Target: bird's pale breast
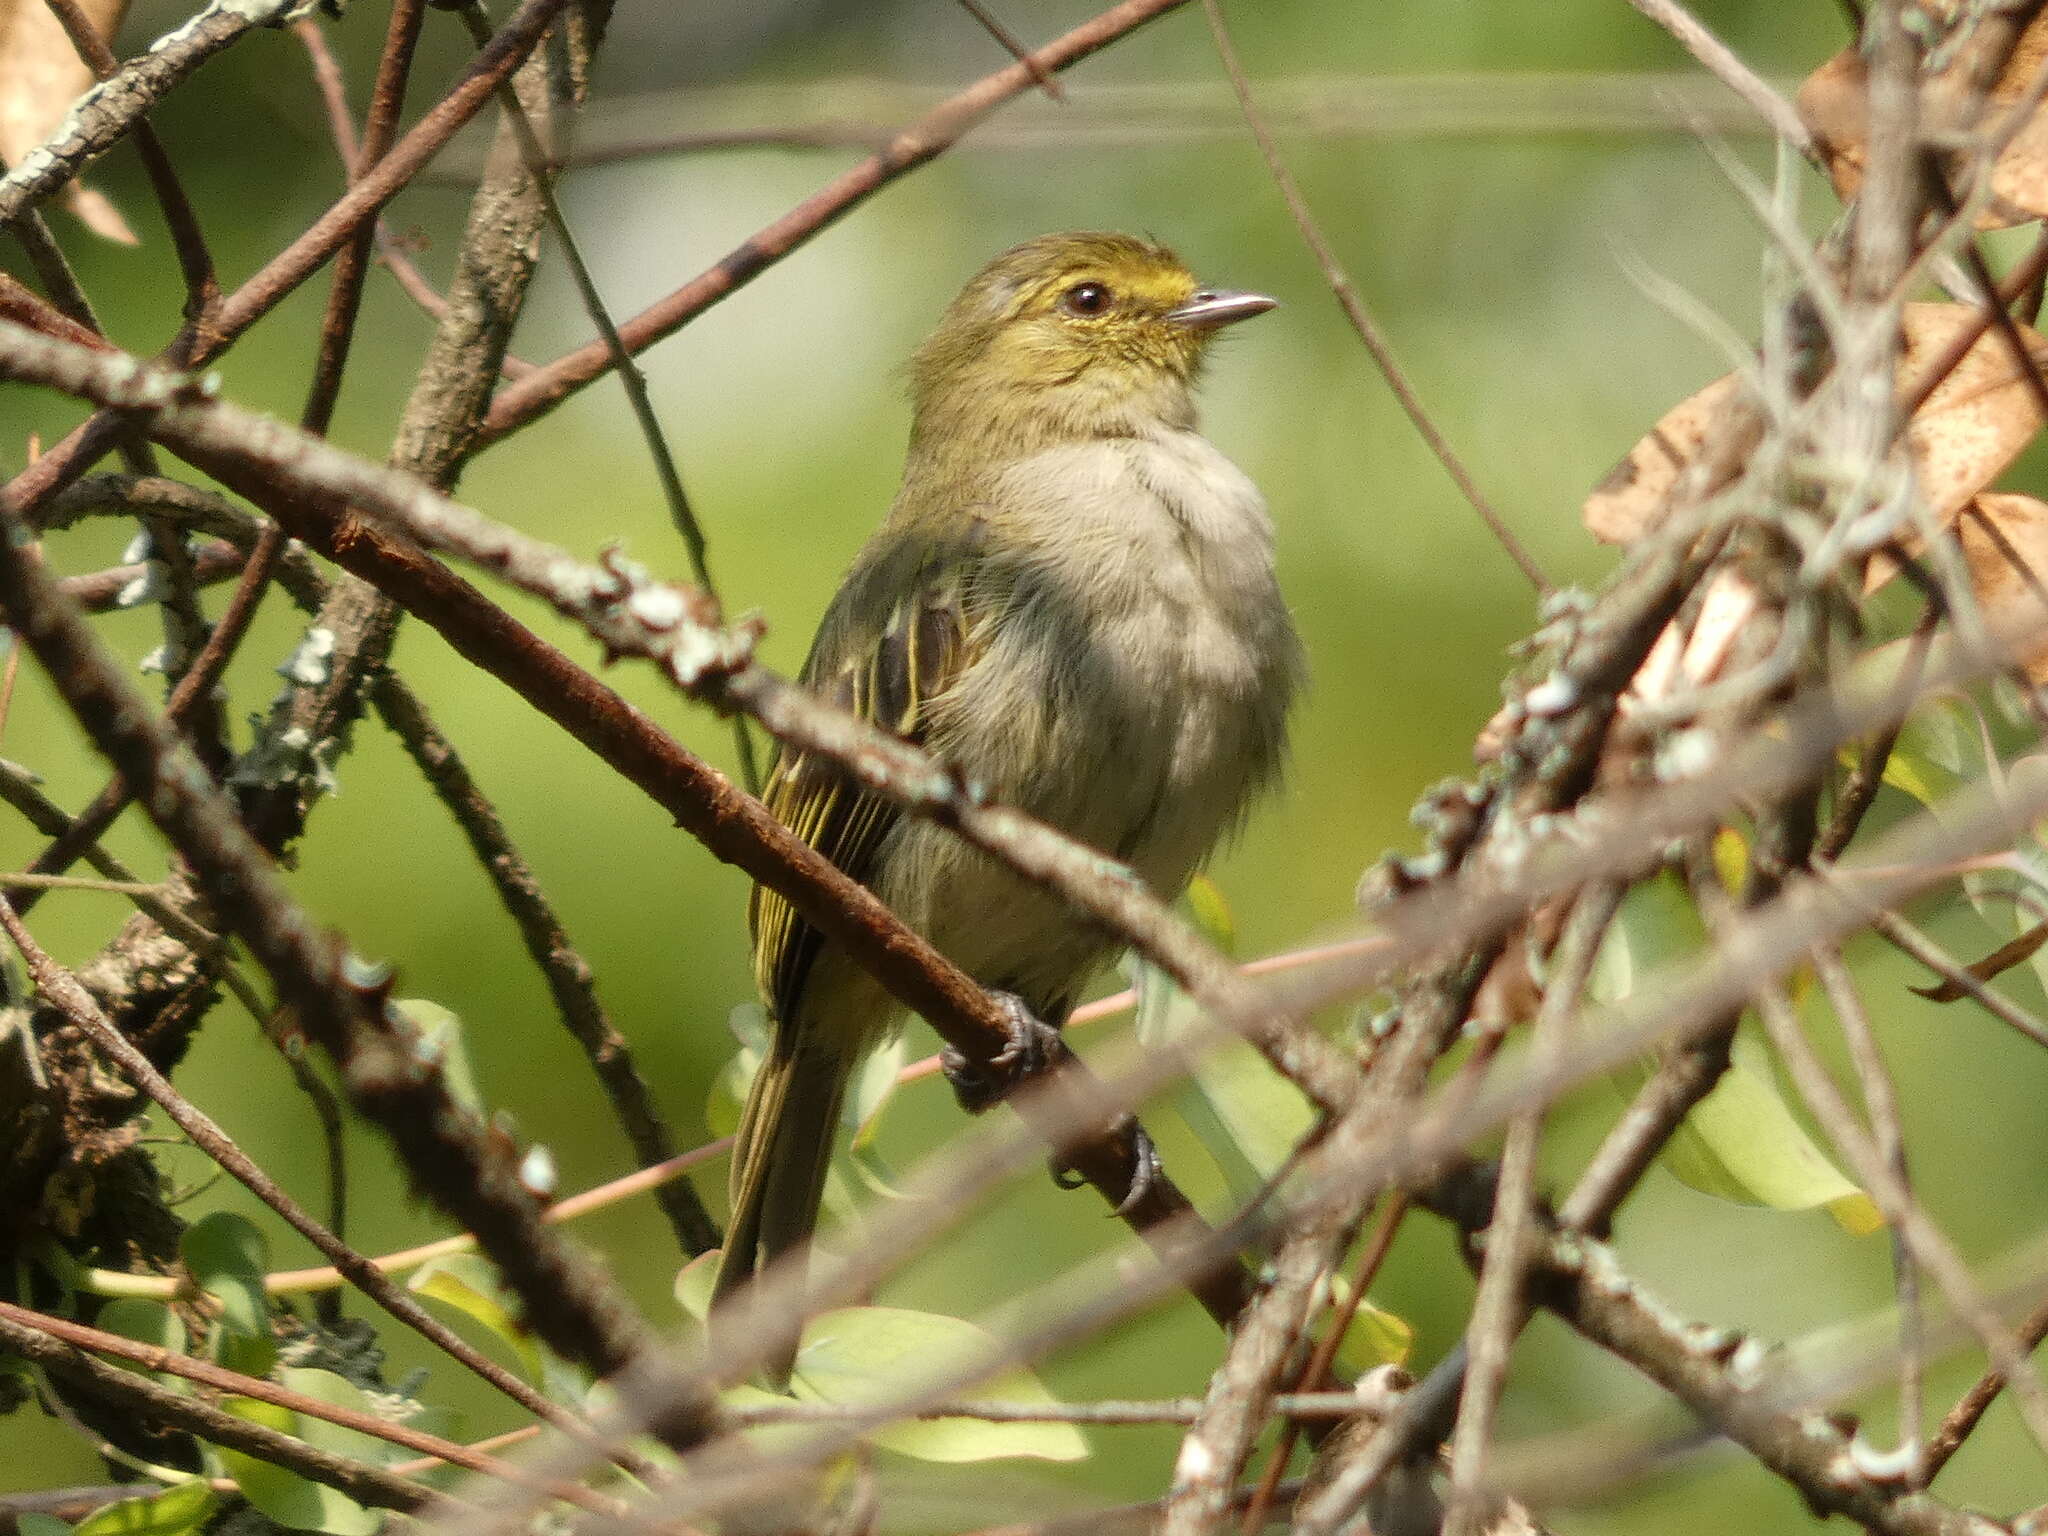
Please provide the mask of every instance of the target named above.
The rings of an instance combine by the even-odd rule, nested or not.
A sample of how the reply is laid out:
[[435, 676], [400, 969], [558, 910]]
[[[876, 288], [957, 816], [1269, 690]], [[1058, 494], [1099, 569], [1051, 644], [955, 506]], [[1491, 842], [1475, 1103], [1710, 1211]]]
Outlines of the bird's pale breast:
[[[1198, 434], [1164, 429], [1151, 436], [1094, 440], [1044, 452], [1006, 469], [989, 486], [994, 518], [1047, 532], [995, 579], [1005, 586], [986, 653], [933, 708], [932, 746], [1000, 800], [1017, 805], [1132, 867], [1155, 891], [1171, 896], [1280, 763], [1285, 715], [1300, 676], [1300, 649], [1273, 572], [1271, 530], [1262, 499], [1247, 477]], [[930, 824], [905, 820], [891, 836], [927, 842], [913, 857], [885, 856], [883, 898], [972, 974], [1043, 1006], [1077, 986], [1105, 948], [1103, 937], [1062, 902], [1011, 878], [991, 880], [982, 858]], [[954, 719], [1004, 722], [996, 731], [950, 728]], [[1034, 503], [1057, 515], [1005, 518]]]

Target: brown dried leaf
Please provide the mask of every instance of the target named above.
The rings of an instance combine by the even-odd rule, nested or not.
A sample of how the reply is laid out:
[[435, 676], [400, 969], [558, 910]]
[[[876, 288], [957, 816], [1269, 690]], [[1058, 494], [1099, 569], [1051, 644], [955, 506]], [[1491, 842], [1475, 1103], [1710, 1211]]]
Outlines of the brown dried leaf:
[[[2048, 924], [2040, 924], [2023, 932], [1987, 956], [1964, 967], [1965, 972], [1980, 983], [1987, 983], [2030, 958], [2048, 941]], [[1930, 986], [1911, 986], [1907, 989], [1931, 1001], [1942, 1003], [1958, 1001], [1971, 995], [1968, 989], [1956, 981], [1944, 979]]]
[[[1948, 520], [2003, 471], [2043, 427], [2043, 418], [2035, 391], [2030, 387], [2009, 343], [1995, 327], [1985, 331], [1931, 395], [1906, 430], [1924, 495], [1937, 518]], [[1931, 362], [1965, 331], [1981, 324], [1981, 312], [1970, 305], [1921, 303], [1906, 305], [1899, 375], [1903, 387], [1915, 388]], [[2048, 340], [2027, 326], [2015, 326], [2035, 369], [2048, 365]]]
[[[2011, 463], [2045, 424], [2038, 401], [2007, 341], [1995, 328], [1983, 332], [1922, 406], [1905, 433], [1925, 498], [1938, 519], [1949, 520]], [[1704, 441], [1711, 420], [1735, 398], [1740, 376], [1731, 373], [1670, 410], [1588, 498], [1582, 511], [1588, 529], [1603, 541], [1626, 544], [1661, 520], [1669, 490]], [[1902, 389], [1915, 389], [1930, 366], [1959, 336], [1981, 324], [1981, 311], [1965, 304], [1915, 303], [1905, 306], [1898, 376]], [[2048, 339], [2021, 325], [2019, 335], [2036, 366], [2048, 366]]]
[[[1839, 196], [1846, 202], [1858, 191], [1864, 174], [1867, 148], [1866, 69], [1860, 53], [1853, 45], [1828, 60], [1802, 83], [1797, 95], [1797, 108], [1819, 141], [1821, 153]], [[2038, 107], [1994, 162], [1991, 181], [1992, 201], [1975, 222], [1980, 230], [2010, 227], [2048, 214], [2048, 114]], [[2009, 108], [2022, 99], [2048, 56], [2048, 12], [2029, 25], [1989, 96], [1993, 109]], [[1996, 110], [1987, 113], [1981, 127], [1996, 127], [2002, 114]], [[1937, 106], [1942, 97], [1930, 90], [1922, 101]]]
[[[2048, 625], [2048, 502], [2018, 494], [1988, 493], [1977, 498], [1955, 524], [1974, 592], [1989, 624], [1997, 631], [2039, 631]], [[2029, 680], [2037, 686], [2048, 685], [2048, 631], [2021, 648], [2021, 661]]]
[[1735, 397], [1740, 385], [1740, 375], [1730, 374], [1712, 383], [1667, 413], [1606, 477], [1584, 503], [1583, 516], [1588, 529], [1601, 541], [1626, 544], [1641, 536], [1660, 521], [1672, 486], [1703, 444], [1709, 424]]
[[[12, 166], [49, 138], [77, 98], [92, 85], [94, 77], [43, 0], [0, 0], [0, 158]], [[130, 245], [136, 236], [106, 197], [75, 182], [64, 194], [65, 204], [95, 233]], [[128, 0], [82, 0], [82, 8], [103, 37], [111, 38], [126, 11]]]

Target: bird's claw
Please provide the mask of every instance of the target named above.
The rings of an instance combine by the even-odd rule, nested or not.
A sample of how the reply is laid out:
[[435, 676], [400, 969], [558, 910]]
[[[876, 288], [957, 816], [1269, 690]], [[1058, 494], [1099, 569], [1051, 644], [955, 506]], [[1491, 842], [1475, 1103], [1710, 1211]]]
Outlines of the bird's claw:
[[951, 1044], [941, 1047], [940, 1065], [964, 1111], [978, 1115], [1008, 1096], [1018, 1085], [1048, 1068], [1062, 1047], [1058, 1030], [1044, 1022], [1015, 994], [992, 990], [990, 995], [1001, 1007], [1007, 1044], [984, 1062], [973, 1061]]
[[[1152, 1138], [1133, 1117], [1124, 1116], [1116, 1128], [1117, 1135], [1129, 1137], [1132, 1149], [1132, 1171], [1126, 1192], [1110, 1214], [1114, 1218], [1122, 1218], [1150, 1194], [1164, 1169]], [[1050, 1172], [1055, 1184], [1064, 1189], [1080, 1188], [1089, 1181], [1071, 1163], [1056, 1157], [1050, 1162]]]

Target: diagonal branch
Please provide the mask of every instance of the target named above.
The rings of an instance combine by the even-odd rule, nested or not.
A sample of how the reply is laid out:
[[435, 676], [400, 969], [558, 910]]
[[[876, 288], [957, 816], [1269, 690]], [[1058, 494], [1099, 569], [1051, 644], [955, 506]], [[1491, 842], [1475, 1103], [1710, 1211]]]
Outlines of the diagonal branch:
[[[837, 178], [738, 246], [717, 264], [617, 327], [627, 351], [638, 354], [755, 278], [884, 187], [942, 154], [997, 106], [1036, 86], [1039, 74], [1062, 71], [1186, 0], [1123, 0], [1021, 60], [982, 78], [895, 134], [882, 149]], [[612, 354], [600, 339], [561, 356], [508, 386], [495, 399], [478, 448], [529, 423], [608, 371]]]

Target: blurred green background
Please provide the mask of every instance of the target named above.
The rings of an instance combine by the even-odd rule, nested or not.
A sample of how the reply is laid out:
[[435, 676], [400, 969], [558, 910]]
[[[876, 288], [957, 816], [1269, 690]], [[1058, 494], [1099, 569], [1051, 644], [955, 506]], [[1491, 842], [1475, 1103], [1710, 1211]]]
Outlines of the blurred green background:
[[[996, 250], [1048, 229], [1112, 226], [1157, 234], [1213, 281], [1276, 293], [1284, 306], [1222, 348], [1206, 390], [1208, 431], [1265, 489], [1314, 675], [1289, 782], [1215, 868], [1251, 955], [1340, 931], [1362, 867], [1412, 840], [1405, 813], [1425, 785], [1470, 770], [1470, 740], [1498, 704], [1507, 646], [1534, 626], [1533, 595], [1420, 444], [1337, 311], [1231, 106], [1201, 15], [1183, 9], [1071, 72], [1072, 109], [1020, 101], [976, 139], [890, 188], [645, 359], [729, 608], [767, 617], [766, 659], [793, 670], [840, 571], [893, 492], [907, 420], [899, 367], [961, 281]], [[1720, 173], [1684, 132], [1610, 122], [1602, 80], [1629, 73], [1639, 104], [1689, 70], [1676, 46], [1619, 0], [1305, 0], [1232, 10], [1247, 67], [1275, 105], [1294, 172], [1443, 429], [1555, 582], [1597, 582], [1614, 558], [1579, 530], [1578, 499], [1666, 406], [1726, 368], [1713, 348], [1644, 297], [1623, 270], [1636, 260], [1754, 335], [1762, 238]], [[707, 1084], [732, 1051], [727, 1015], [750, 997], [741, 880], [544, 721], [411, 624], [396, 659], [463, 751], [552, 893], [684, 1143], [699, 1139]], [[616, 1175], [628, 1159], [600, 1095], [455, 831], [391, 740], [367, 726], [300, 848], [293, 886], [315, 912], [465, 1020], [488, 1098], [559, 1159], [565, 1190]], [[995, 46], [951, 0], [863, 4], [737, 0], [678, 7], [626, 1], [603, 59], [595, 121], [664, 125], [860, 115], [882, 128], [1001, 62]], [[1932, 1207], [1973, 1257], [2001, 1253], [2048, 1218], [2039, 1165], [2048, 1064], [1985, 1020], [1911, 999], [1903, 969], [1869, 957], [1879, 1021], [1904, 1087], [1917, 1176]], [[1788, 1338], [1882, 1307], [1891, 1290], [1886, 1240], [1848, 1237], [1822, 1214], [1783, 1215], [1715, 1202], [1656, 1174], [1626, 1211], [1617, 1235], [1629, 1267], [1689, 1316]], [[229, 281], [250, 273], [335, 196], [340, 179], [297, 41], [263, 34], [211, 64], [157, 114]], [[835, 147], [652, 157], [572, 173], [564, 200], [614, 312], [628, 313], [700, 270], [857, 157]], [[617, 386], [603, 383], [479, 461], [460, 488], [471, 505], [587, 556], [613, 540], [661, 571], [686, 569]], [[992, 1313], [1086, 1255], [1135, 1248], [1093, 1202], [1034, 1175], [886, 1297], [971, 1316]], [[1161, 1490], [1177, 1439], [1170, 1430], [1105, 1429], [1086, 1464], [909, 1471], [893, 1519], [953, 1529]], [[1591, 1507], [1549, 1512], [1564, 1532], [1802, 1530], [1812, 1522], [1794, 1494], [1723, 1448], [1655, 1468]], [[232, 1005], [204, 1033], [178, 1081], [292, 1189], [317, 1202], [317, 1144], [305, 1103]], [[96, 243], [63, 217], [58, 228], [115, 339], [146, 353], [177, 326], [177, 272], [129, 150], [93, 171], [145, 237], [133, 251]], [[1142, 1396], [1199, 1392], [1218, 1356], [1212, 1326], [1183, 1301], [1045, 1364], [1056, 1394]], [[1539, 1319], [1520, 1346], [1502, 1428], [1508, 1440], [1584, 1425], [1656, 1402], [1633, 1374]], [[423, 317], [377, 272], [333, 436], [381, 457], [428, 335]], [[1844, 43], [1843, 12], [1825, 0], [1721, 0], [1695, 9], [1765, 74], [1789, 82]], [[1440, 1226], [1412, 1220], [1374, 1294], [1414, 1324], [1420, 1368], [1451, 1345], [1471, 1287]], [[296, 416], [325, 280], [315, 280], [222, 362], [228, 397]], [[103, 772], [29, 670], [0, 751], [37, 768], [61, 803], [81, 805]], [[2002, 1406], [1939, 1485], [1955, 1500], [2005, 1511], [2042, 1498], [2041, 1463]], [[578, 1226], [657, 1321], [673, 1322], [674, 1242], [644, 1201]], [[353, 1242], [375, 1253], [440, 1233], [370, 1132], [355, 1135]], [[0, 1422], [0, 1489], [95, 1480], [94, 1458], [33, 1410]], [[238, 727], [268, 702], [297, 621], [276, 593], [230, 677]], [[466, 205], [454, 180], [413, 189], [389, 213], [441, 279]], [[729, 762], [728, 729], [631, 666], [609, 679], [714, 763]], [[543, 271], [514, 350], [545, 360], [589, 331], [554, 265]], [[109, 897], [53, 895], [37, 930], [67, 960], [87, 957], [120, 918]], [[30, 433], [54, 442], [79, 412], [12, 385], [0, 392], [0, 469], [17, 469]], [[958, 1125], [944, 1087], [908, 1089], [884, 1145], [902, 1163]], [[384, 11], [361, 0], [331, 32], [361, 103]], [[1001, 15], [1026, 40], [1045, 40], [1093, 12], [1082, 0], [1009, 0]], [[437, 1363], [425, 1395], [467, 1407], [475, 1435], [512, 1422], [462, 1374]], [[432, 14], [412, 111], [461, 65], [455, 23]], [[78, 572], [116, 560], [126, 535], [102, 526], [52, 540], [52, 561]], [[1582, 1154], [1615, 1101], [1593, 1092], [1561, 1118], [1557, 1155]], [[1193, 1146], [1163, 1124], [1170, 1166], [1202, 1197], [1221, 1191]], [[121, 39], [129, 53], [177, 21], [180, 7], [140, 4]], [[134, 657], [156, 643], [154, 618], [124, 614], [100, 628]], [[131, 815], [112, 842], [146, 869], [162, 864], [154, 837]], [[516, 597], [509, 605], [594, 665], [595, 648]], [[2, 817], [0, 869], [28, 862], [37, 840]], [[187, 1208], [258, 1210], [238, 1187], [216, 1183]], [[1937, 1405], [1971, 1378], [1966, 1361], [1935, 1372]], [[276, 1236], [278, 1264], [312, 1261], [296, 1238]], [[1833, 199], [1809, 178], [1807, 209], [1817, 228]], [[425, 1356], [394, 1335], [394, 1378]], [[166, 1154], [178, 1179], [204, 1172], [193, 1152]], [[1144, 131], [1101, 132], [1118, 102]], [[1741, 155], [1768, 176], [1769, 150], [1740, 138]], [[1967, 920], [1946, 930], [1963, 949], [1981, 947]], [[723, 1210], [722, 1164], [699, 1185]]]

